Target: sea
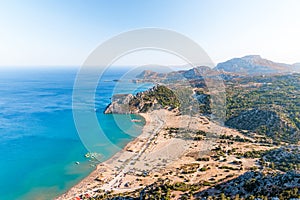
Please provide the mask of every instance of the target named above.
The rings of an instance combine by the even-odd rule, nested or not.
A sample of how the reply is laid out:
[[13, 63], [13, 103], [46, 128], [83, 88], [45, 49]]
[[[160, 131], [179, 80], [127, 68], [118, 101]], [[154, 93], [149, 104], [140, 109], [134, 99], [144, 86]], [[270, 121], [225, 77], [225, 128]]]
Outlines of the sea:
[[[154, 86], [150, 83], [134, 83], [129, 80], [120, 80], [130, 69], [122, 67], [106, 71], [100, 79], [95, 94], [94, 110], [85, 111], [96, 113], [97, 119], [103, 130], [100, 134], [105, 134], [108, 139], [101, 142], [98, 152], [91, 152], [101, 156], [98, 160], [85, 157], [89, 150], [81, 140], [75, 125], [73, 117], [72, 102], [73, 87], [79, 67], [42, 67], [38, 68], [25, 67], [21, 68], [0, 68], [0, 200], [28, 199], [32, 200], [39, 199], [51, 199], [65, 192], [89, 174], [94, 169], [97, 163], [108, 159], [128, 143], [141, 133], [142, 128], [145, 122], [140, 116], [130, 115], [117, 115], [118, 121], [114, 115], [102, 113], [111, 100], [112, 95], [119, 92], [115, 90], [117, 83], [123, 86], [119, 93], [136, 93]], [[85, 131], [89, 131], [88, 120]], [[120, 148], [108, 148], [115, 145]], [[124, 124], [127, 128], [124, 132]]]

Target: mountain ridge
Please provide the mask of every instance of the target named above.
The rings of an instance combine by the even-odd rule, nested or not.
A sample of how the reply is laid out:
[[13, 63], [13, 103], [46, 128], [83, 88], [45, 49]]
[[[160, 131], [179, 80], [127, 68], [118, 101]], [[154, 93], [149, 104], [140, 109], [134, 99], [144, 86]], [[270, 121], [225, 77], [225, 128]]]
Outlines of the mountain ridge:
[[274, 62], [270, 60], [263, 58], [259, 55], [248, 55], [238, 58], [233, 58], [224, 62], [218, 63], [214, 69], [215, 70], [237, 73], [252, 75], [259, 74], [271, 74], [278, 73], [291, 72], [293, 69], [293, 65], [289, 64]]
[[279, 62], [275, 62], [268, 59], [263, 58], [259, 55], [246, 55], [246, 56], [234, 58], [219, 63], [213, 68], [206, 66], [201, 65], [197, 66], [197, 64], [193, 69], [175, 71], [167, 73], [153, 71], [151, 70], [144, 70], [143, 72], [136, 76], [136, 78], [141, 79], [160, 79], [169, 80], [178, 77], [189, 79], [194, 79], [201, 76], [211, 76], [220, 75], [224, 78], [231, 76], [253, 76], [260, 75], [277, 74], [296, 73], [300, 73], [300, 62], [292, 64], [288, 64]]

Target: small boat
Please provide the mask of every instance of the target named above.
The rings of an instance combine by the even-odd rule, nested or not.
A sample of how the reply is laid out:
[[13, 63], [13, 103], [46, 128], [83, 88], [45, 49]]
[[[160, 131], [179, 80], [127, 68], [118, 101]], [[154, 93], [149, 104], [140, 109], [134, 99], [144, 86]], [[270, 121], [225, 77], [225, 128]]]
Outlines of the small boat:
[[99, 154], [95, 152], [93, 153], [94, 152], [89, 152], [85, 154], [85, 158], [96, 159], [100, 159], [102, 157], [101, 154]]
[[133, 122], [141, 122], [141, 120], [135, 119], [130, 120]]
[[77, 162], [74, 163], [77, 165], [79, 165], [81, 163], [77, 161]]

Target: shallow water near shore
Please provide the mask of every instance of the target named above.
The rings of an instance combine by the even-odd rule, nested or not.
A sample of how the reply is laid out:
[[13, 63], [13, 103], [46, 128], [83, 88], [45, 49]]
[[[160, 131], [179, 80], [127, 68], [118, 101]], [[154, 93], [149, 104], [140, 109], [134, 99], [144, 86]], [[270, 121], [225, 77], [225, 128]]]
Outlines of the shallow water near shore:
[[[67, 69], [34, 69], [10, 70], [2, 71], [0, 75], [0, 156], [0, 199], [51, 199], [67, 190], [90, 173], [95, 168], [90, 164], [95, 164], [84, 156], [88, 151], [81, 142], [74, 124], [72, 112], [72, 89], [77, 70], [73, 68]], [[112, 81], [121, 77], [125, 70], [106, 73], [100, 86], [96, 94], [97, 117], [110, 143], [99, 144], [100, 148], [101, 159], [105, 160], [116, 153], [116, 148], [109, 148], [113, 145], [121, 148], [141, 133], [144, 122], [140, 116], [104, 115], [103, 111], [109, 102], [116, 82]], [[133, 93], [148, 89], [152, 84], [142, 84], [138, 85], [128, 82], [123, 92]], [[132, 118], [142, 120], [139, 122], [131, 122]], [[116, 124], [115, 120], [116, 116], [122, 124]]]

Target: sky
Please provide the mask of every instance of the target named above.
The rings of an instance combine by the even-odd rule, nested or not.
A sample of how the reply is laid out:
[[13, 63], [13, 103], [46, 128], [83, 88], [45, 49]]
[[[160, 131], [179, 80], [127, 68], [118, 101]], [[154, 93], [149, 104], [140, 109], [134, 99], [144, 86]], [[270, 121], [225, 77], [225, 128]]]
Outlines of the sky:
[[[0, 66], [4, 67], [15, 66], [80, 66], [95, 48], [108, 39], [123, 32], [146, 27], [154, 27], [172, 30], [185, 35], [199, 44], [207, 53], [215, 63], [221, 62], [232, 58], [246, 55], [255, 54], [274, 61], [289, 63], [300, 62], [300, 1], [296, 0], [142, 0], [14, 0], [0, 0]], [[174, 64], [181, 63], [175, 57], [164, 55], [155, 62]], [[144, 56], [148, 59], [146, 55], [129, 56], [124, 63], [129, 64], [134, 63], [137, 58], [142, 61]], [[149, 56], [154, 58], [155, 52]]]

